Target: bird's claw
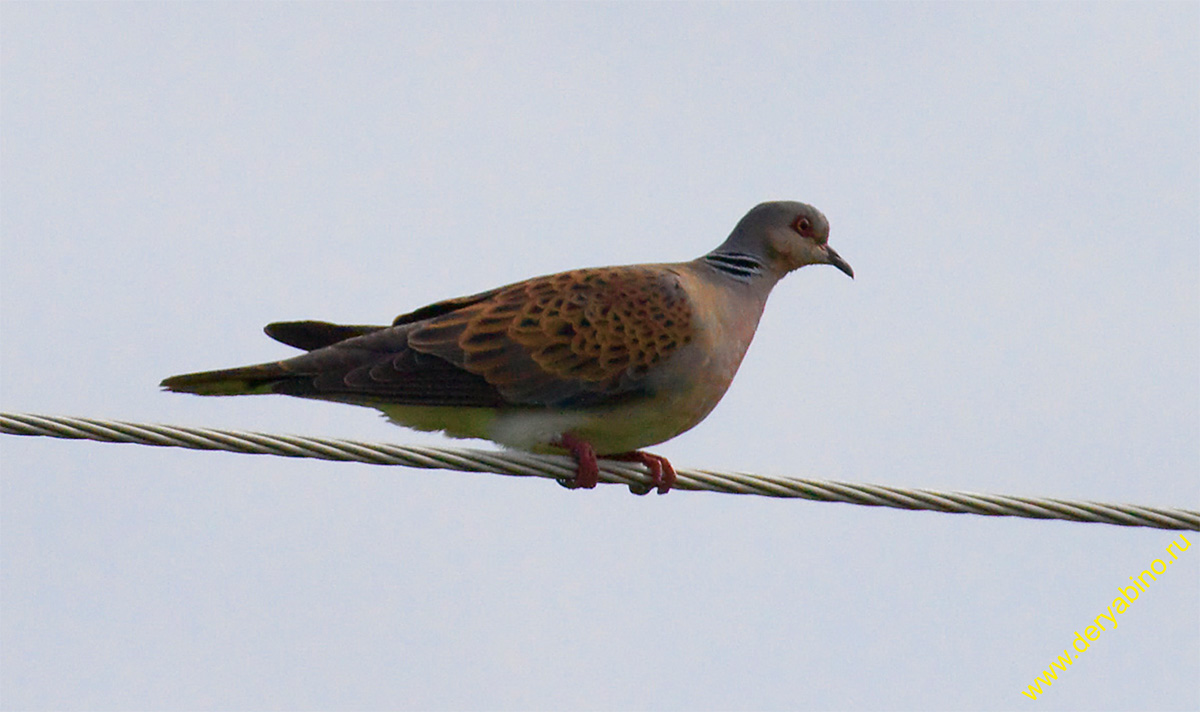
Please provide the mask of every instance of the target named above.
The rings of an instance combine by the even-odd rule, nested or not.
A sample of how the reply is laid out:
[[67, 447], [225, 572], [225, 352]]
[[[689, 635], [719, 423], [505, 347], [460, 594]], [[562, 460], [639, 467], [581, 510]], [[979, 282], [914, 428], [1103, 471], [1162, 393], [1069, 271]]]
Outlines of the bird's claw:
[[[559, 484], [569, 489], [593, 489], [599, 482], [599, 467], [595, 450], [589, 443], [570, 433], [564, 433], [557, 444], [570, 452], [577, 464], [576, 477], [569, 479], [564, 478], [556, 480]], [[639, 462], [648, 469], [651, 477], [651, 484], [633, 483], [628, 486], [633, 495], [647, 495], [651, 489], [657, 489], [658, 494], [665, 494], [675, 485], [677, 474], [671, 463], [664, 457], [640, 451], [606, 455], [605, 459]]]
[[591, 489], [597, 486], [599, 478], [599, 467], [594, 448], [587, 442], [569, 433], [565, 433], [560, 438], [559, 445], [568, 450], [576, 461], [577, 465], [575, 478], [569, 479], [558, 479], [559, 484], [569, 489]]
[[652, 489], [657, 489], [658, 494], [666, 494], [674, 485], [677, 477], [675, 469], [665, 457], [640, 451], [635, 451], [605, 456], [609, 459], [638, 462], [644, 465], [649, 471], [651, 478], [651, 484], [647, 485], [639, 483], [629, 484], [631, 493], [638, 495], [645, 495]]

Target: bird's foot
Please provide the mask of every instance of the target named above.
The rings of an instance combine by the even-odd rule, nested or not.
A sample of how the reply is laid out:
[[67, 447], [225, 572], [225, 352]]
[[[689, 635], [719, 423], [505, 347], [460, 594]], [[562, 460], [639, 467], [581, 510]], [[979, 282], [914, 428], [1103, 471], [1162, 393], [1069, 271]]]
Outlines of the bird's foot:
[[[634, 451], [623, 453], [603, 456], [608, 459], [639, 462], [645, 466], [650, 472], [653, 488], [657, 489], [658, 494], [665, 494], [674, 486], [676, 479], [676, 472], [672, 465], [665, 457], [641, 451]], [[648, 493], [651, 488], [644, 485], [630, 485], [630, 489], [634, 494], [643, 495]]]
[[558, 480], [561, 485], [570, 489], [584, 488], [591, 489], [597, 487], [599, 476], [599, 468], [594, 448], [587, 442], [569, 433], [564, 433], [559, 440], [558, 445], [568, 450], [577, 463], [576, 474], [572, 480]]
[[[590, 443], [570, 433], [564, 433], [556, 444], [569, 452], [576, 461], [577, 465], [575, 477], [569, 480], [559, 480], [560, 484], [570, 489], [591, 489], [597, 486], [599, 478], [599, 467], [595, 450]], [[648, 486], [638, 484], [630, 485], [630, 489], [634, 494], [645, 495], [652, 489], [657, 489], [658, 494], [666, 494], [676, 483], [676, 471], [665, 457], [641, 451], [632, 451], [623, 453], [605, 455], [604, 459], [638, 462], [645, 466], [650, 472], [652, 483]]]

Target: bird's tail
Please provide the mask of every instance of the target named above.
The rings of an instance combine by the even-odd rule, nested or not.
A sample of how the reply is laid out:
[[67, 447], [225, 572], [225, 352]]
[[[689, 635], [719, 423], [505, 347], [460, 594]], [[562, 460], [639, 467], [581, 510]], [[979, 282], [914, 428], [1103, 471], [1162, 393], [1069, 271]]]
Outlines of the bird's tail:
[[[326, 367], [343, 365], [349, 352], [339, 353], [337, 357], [325, 351], [327, 357], [314, 360], [302, 356], [285, 362], [280, 361], [242, 367], [173, 376], [162, 381], [160, 386], [169, 391], [206, 395], [242, 395], [280, 393], [295, 395], [311, 395], [311, 389], [304, 386]], [[275, 322], [265, 327], [265, 332], [277, 341], [311, 352], [318, 351], [338, 343], [385, 329], [381, 326], [355, 325], [341, 325], [318, 321]]]
[[210, 396], [263, 394], [274, 393], [276, 385], [295, 375], [284, 367], [280, 362], [274, 362], [243, 367], [179, 375], [170, 377], [161, 382], [161, 387], [169, 391]]

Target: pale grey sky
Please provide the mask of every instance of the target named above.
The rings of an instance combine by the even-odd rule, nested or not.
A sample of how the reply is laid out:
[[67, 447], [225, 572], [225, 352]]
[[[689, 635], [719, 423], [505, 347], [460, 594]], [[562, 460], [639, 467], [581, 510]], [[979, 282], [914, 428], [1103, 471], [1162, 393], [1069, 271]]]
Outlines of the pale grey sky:
[[[0, 409], [428, 444], [449, 441], [392, 427], [369, 410], [279, 397], [206, 399], [159, 392], [164, 375], [279, 358], [290, 352], [260, 333], [268, 321], [309, 318], [371, 324], [432, 301], [570, 267], [690, 259], [716, 246], [749, 207], [768, 198], [809, 201], [830, 217], [833, 244], [857, 271], [853, 282], [831, 268], [804, 268], [777, 287], [744, 366], [722, 405], [698, 428], [654, 449], [679, 465], [939, 488], [1195, 507], [1200, 503], [1200, 4], [68, 4], [0, 3]], [[1200, 708], [1200, 548], [1184, 556], [1035, 703], [1019, 694], [1176, 535], [1163, 531], [924, 513], [684, 492], [636, 499], [620, 486], [570, 493], [548, 481], [0, 436], [0, 705], [7, 709], [1188, 709]]]

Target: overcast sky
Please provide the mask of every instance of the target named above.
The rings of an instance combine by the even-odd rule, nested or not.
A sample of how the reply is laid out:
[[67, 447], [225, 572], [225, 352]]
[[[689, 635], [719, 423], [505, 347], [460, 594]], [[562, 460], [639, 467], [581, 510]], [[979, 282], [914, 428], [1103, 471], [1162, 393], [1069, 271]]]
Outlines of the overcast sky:
[[[1167, 4], [121, 4], [0, 3], [0, 409], [422, 444], [489, 446], [395, 428], [367, 409], [277, 397], [207, 399], [158, 391], [165, 375], [283, 358], [291, 351], [260, 333], [268, 321], [309, 318], [376, 324], [429, 302], [576, 266], [688, 260], [716, 246], [751, 205], [770, 198], [809, 201], [829, 216], [832, 244], [856, 269], [855, 281], [828, 267], [803, 268], [777, 286], [740, 375], [718, 409], [696, 429], [652, 450], [682, 466], [937, 488], [1200, 507], [1200, 4]], [[1178, 534], [1156, 530], [928, 513], [688, 492], [638, 498], [617, 485], [570, 492], [548, 481], [0, 435], [0, 705], [8, 709], [1195, 709], [1200, 707], [1200, 547], [1189, 550], [1034, 703], [1020, 693]]]

